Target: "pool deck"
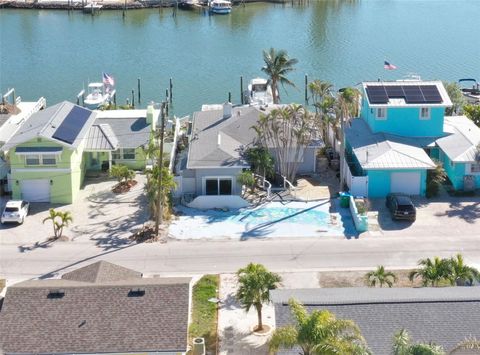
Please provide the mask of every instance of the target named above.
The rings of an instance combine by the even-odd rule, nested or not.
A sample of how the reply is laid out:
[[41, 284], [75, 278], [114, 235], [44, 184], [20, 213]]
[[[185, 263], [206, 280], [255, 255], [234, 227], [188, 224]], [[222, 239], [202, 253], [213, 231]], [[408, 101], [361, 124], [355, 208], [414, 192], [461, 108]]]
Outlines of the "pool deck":
[[[237, 239], [241, 240], [270, 238], [274, 237], [291, 238], [316, 237], [344, 237], [349, 238], [357, 236], [349, 211], [340, 207], [337, 199], [332, 200], [326, 199], [311, 202], [295, 201], [286, 203], [276, 202], [270, 202], [258, 207], [250, 209], [248, 211], [256, 211], [264, 209], [288, 208], [291, 214], [253, 224], [250, 220], [243, 223], [244, 218], [238, 220], [234, 218], [246, 212], [242, 210], [225, 212], [214, 210], [203, 211], [181, 206], [177, 207], [181, 215], [169, 226], [169, 237], [176, 239]], [[328, 218], [319, 219], [318, 223], [304, 222], [299, 221], [304, 213], [306, 214], [316, 212], [326, 214]]]

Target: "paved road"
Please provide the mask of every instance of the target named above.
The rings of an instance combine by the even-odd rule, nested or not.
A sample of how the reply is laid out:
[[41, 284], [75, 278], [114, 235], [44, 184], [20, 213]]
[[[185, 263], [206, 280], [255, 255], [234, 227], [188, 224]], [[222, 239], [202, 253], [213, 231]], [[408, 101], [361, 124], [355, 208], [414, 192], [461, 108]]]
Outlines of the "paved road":
[[19, 280], [42, 276], [47, 277], [56, 275], [101, 259], [117, 263], [147, 274], [174, 275], [187, 275], [191, 274], [233, 272], [249, 262], [261, 262], [274, 271], [293, 271], [343, 269], [368, 269], [380, 264], [393, 268], [414, 267], [419, 258], [438, 256], [447, 257], [461, 251], [470, 264], [480, 267], [480, 236], [475, 235], [433, 236], [406, 236], [404, 231], [402, 235], [389, 234], [381, 237], [370, 237], [349, 240], [337, 238], [293, 239], [230, 241], [170, 241], [164, 244], [121, 244], [117, 247], [111, 245], [101, 248], [89, 242], [57, 242], [52, 245], [20, 251], [17, 245], [6, 244], [0, 245], [0, 276], [13, 280]]

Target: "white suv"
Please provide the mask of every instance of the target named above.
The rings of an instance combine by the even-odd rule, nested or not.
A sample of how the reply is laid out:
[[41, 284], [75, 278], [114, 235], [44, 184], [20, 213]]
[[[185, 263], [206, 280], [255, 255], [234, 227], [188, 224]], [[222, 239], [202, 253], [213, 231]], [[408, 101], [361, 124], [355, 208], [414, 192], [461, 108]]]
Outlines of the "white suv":
[[0, 220], [2, 224], [8, 222], [15, 222], [21, 224], [25, 221], [24, 220], [28, 213], [29, 209], [29, 203], [26, 201], [15, 200], [11, 200], [7, 202], [7, 203], [1, 216]]

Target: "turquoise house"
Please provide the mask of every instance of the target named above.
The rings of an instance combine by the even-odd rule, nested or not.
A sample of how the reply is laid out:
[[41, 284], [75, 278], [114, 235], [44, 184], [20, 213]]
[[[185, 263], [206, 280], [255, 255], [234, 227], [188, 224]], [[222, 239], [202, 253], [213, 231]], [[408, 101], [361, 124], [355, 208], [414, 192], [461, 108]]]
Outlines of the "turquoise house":
[[441, 81], [396, 81], [394, 82], [362, 82], [362, 97], [360, 117], [352, 120], [345, 130], [345, 161], [343, 165], [345, 180], [351, 192], [355, 195], [374, 197], [383, 197], [392, 192], [396, 192], [424, 196], [426, 192], [427, 170], [435, 168], [437, 160], [442, 164], [454, 188], [458, 190], [480, 188], [480, 162], [478, 162], [477, 146], [480, 142], [480, 129], [464, 116], [445, 116], [445, 108], [451, 106], [451, 101]]

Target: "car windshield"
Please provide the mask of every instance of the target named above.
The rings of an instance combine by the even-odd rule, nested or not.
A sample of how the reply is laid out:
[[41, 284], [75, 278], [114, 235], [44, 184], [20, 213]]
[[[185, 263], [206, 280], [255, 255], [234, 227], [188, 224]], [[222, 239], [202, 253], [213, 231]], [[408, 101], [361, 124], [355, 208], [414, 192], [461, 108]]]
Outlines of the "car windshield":
[[5, 212], [10, 212], [8, 213], [14, 212], [18, 212], [18, 208], [16, 207], [6, 207], [5, 210]]
[[400, 205], [400, 203], [398, 206], [398, 210], [401, 211], [413, 211], [415, 210], [414, 206], [408, 204], [404, 205]]

